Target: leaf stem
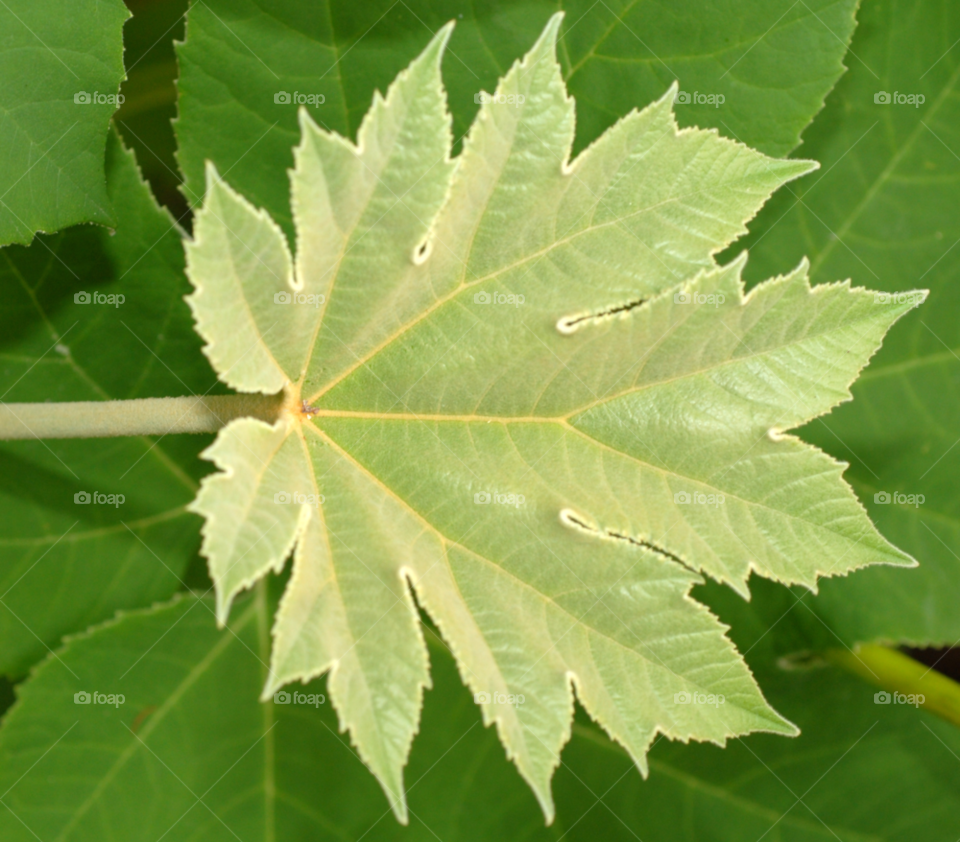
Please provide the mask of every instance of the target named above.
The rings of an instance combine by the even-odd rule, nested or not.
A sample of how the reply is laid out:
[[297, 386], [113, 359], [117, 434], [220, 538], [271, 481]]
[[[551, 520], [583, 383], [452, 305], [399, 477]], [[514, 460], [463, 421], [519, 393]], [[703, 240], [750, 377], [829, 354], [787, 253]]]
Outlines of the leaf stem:
[[925, 697], [922, 705], [925, 709], [956, 725], [960, 725], [960, 684], [895, 649], [885, 646], [871, 644], [859, 646], [855, 652], [837, 649], [828, 651], [826, 655], [829, 660], [888, 692], [894, 692]]
[[282, 392], [275, 395], [249, 394], [218, 396], [155, 398], [124, 400], [51, 403], [0, 403], [0, 440], [148, 436], [182, 433], [204, 433], [215, 432], [237, 417], [255, 417], [272, 424], [279, 418], [289, 397]]

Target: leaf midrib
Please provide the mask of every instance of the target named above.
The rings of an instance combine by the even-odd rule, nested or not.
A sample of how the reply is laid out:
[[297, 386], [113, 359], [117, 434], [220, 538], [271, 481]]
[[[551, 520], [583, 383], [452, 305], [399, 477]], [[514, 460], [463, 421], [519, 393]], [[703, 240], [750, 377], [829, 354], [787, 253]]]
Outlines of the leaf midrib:
[[[431, 304], [364, 355], [307, 399], [308, 403], [313, 404], [388, 347], [400, 339], [434, 312], [459, 295], [465, 290], [491, 280], [520, 267], [532, 260], [544, 257], [555, 249], [573, 242], [577, 238], [604, 228], [618, 225], [626, 220], [703, 194], [709, 189], [705, 188], [688, 193], [671, 197], [665, 200], [602, 223], [592, 223], [586, 227], [552, 242], [548, 245], [509, 264], [498, 268], [481, 277], [470, 280], [463, 279], [449, 292], [440, 296]], [[323, 328], [321, 318], [310, 353], [311, 359]], [[581, 153], [570, 166], [570, 176], [575, 176], [578, 164], [586, 153]], [[700, 266], [700, 270], [709, 270], [717, 265], [711, 256], [706, 263]], [[664, 287], [663, 290], [669, 289], [696, 275], [695, 271], [690, 275]], [[724, 243], [711, 251], [711, 255], [722, 252], [730, 243]], [[719, 190], [727, 187], [729, 183], [721, 182], [708, 188]]]
[[[771, 507], [764, 502], [747, 499], [701, 478], [690, 476], [672, 468], [660, 467], [635, 455], [620, 450], [593, 437], [569, 423], [565, 418], [532, 419], [543, 424], [554, 424], [586, 440], [592, 445], [613, 452], [619, 456], [633, 461], [665, 476], [671, 476], [713, 488], [745, 506], [762, 509], [774, 514], [832, 534], [857, 544], [849, 536], [828, 527], [806, 520], [795, 514]], [[467, 418], [457, 418], [449, 416], [423, 416], [379, 415], [372, 413], [369, 420], [385, 421], [389, 420], [446, 422], [451, 421], [457, 423], [465, 422]], [[474, 421], [489, 423], [526, 423], [528, 419], [515, 419], [507, 420], [497, 417], [478, 417]], [[325, 441], [333, 441], [328, 434], [311, 424], [306, 426], [322, 435]], [[331, 413], [326, 417], [353, 418], [358, 416], [348, 413]], [[355, 464], [359, 466], [359, 462], [340, 446], [336, 445]], [[396, 499], [407, 505], [404, 501], [386, 486], [381, 486]], [[720, 576], [721, 581], [735, 581], [734, 577], [727, 578]], [[808, 447], [813, 447], [798, 439], [796, 440]], [[709, 575], [718, 575], [718, 571], [714, 571]], [[703, 570], [702, 566], [690, 569]], [[450, 544], [456, 543], [444, 538]], [[806, 580], [800, 579], [793, 583]]]
[[[540, 421], [565, 422], [598, 406], [647, 389], [657, 388], [689, 378], [693, 378], [728, 367], [774, 354], [798, 346], [834, 332], [839, 328], [825, 328], [819, 332], [810, 332], [797, 339], [755, 352], [732, 357], [700, 368], [692, 368], [670, 377], [635, 385], [620, 392], [596, 399], [559, 416], [490, 416], [471, 414], [461, 415], [409, 413], [412, 418], [418, 420], [517, 421]], [[367, 417], [379, 419], [402, 417], [404, 413], [340, 410], [320, 408], [316, 412], [314, 417]], [[689, 315], [672, 325], [652, 343], [650, 350], [658, 346], [682, 324], [700, 308], [691, 308]], [[340, 382], [378, 353], [377, 350], [338, 380], [307, 401], [313, 404]], [[834, 285], [822, 284], [807, 290], [811, 297], [817, 295], [819, 290], [828, 290]], [[747, 306], [747, 298], [741, 298], [737, 303], [741, 310]], [[799, 426], [829, 411], [828, 409], [797, 424]], [[857, 319], [855, 323], [871, 320], [871, 315], [866, 315], [861, 319]], [[738, 335], [738, 348], [743, 344], [743, 335]], [[652, 301], [641, 306], [638, 310], [650, 308]], [[851, 396], [848, 386], [844, 395], [848, 400]], [[849, 322], [842, 325], [848, 328]]]
[[[331, 544], [325, 516], [318, 507], [319, 523], [325, 545], [331, 573], [330, 586], [335, 590], [346, 619], [345, 627], [353, 643], [349, 650], [331, 663], [325, 664], [320, 668], [290, 676], [287, 682], [297, 677], [304, 683], [336, 668], [342, 658], [356, 647], [363, 635], [357, 636], [351, 624], [353, 618], [343, 594], [340, 583], [335, 555]], [[316, 499], [322, 498], [302, 424], [294, 433], [298, 437], [308, 469], [309, 476]], [[357, 652], [358, 672], [362, 679], [367, 699], [371, 700], [374, 694], [371, 690], [365, 666]], [[405, 790], [387, 797], [392, 810], [395, 806], [393, 798], [397, 799], [396, 804], [402, 804], [406, 809]], [[388, 742], [384, 737], [379, 717], [372, 717], [382, 745]], [[305, 531], [296, 537], [298, 542], [305, 539]], [[390, 610], [401, 600], [397, 598]], [[348, 727], [352, 723], [344, 717]], [[301, 632], [302, 626], [297, 631], [297, 637]], [[375, 706], [370, 701], [370, 709]], [[421, 686], [421, 699], [423, 690]]]
[[[658, 664], [636, 650], [576, 617], [552, 598], [491, 559], [460, 543], [449, 538], [404, 499], [399, 496], [381, 480], [358, 461], [336, 441], [318, 428], [310, 426], [309, 429], [319, 436], [323, 442], [343, 455], [357, 470], [361, 472], [408, 511], [447, 547], [453, 547], [490, 565], [506, 575], [520, 586], [531, 591], [540, 599], [554, 606], [559, 612], [568, 617], [579, 627], [584, 628], [649, 664], [653, 668], [667, 672], [680, 680], [705, 691], [710, 690], [693, 679], [678, 674], [662, 661]], [[758, 712], [742, 708], [748, 714], [759, 717]], [[690, 588], [696, 581], [691, 579]], [[311, 473], [313, 468], [311, 461]]]

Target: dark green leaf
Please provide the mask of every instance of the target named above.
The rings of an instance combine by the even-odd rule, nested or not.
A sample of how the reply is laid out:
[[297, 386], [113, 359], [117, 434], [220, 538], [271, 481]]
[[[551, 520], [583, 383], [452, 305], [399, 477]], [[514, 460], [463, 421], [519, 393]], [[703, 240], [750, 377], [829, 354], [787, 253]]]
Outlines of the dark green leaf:
[[[179, 585], [179, 577], [197, 550], [199, 520], [184, 511], [204, 470], [195, 456], [209, 439], [184, 436], [160, 440], [108, 439], [4, 442], [0, 448], [0, 501], [3, 522], [0, 556], [0, 672], [20, 674], [63, 635], [113, 615], [116, 608], [141, 606], [169, 596]], [[180, 229], [168, 214], [157, 207], [128, 153], [111, 133], [108, 149], [109, 196], [122, 217], [114, 235], [90, 225], [39, 238], [30, 248], [11, 246], [0, 252], [0, 273], [6, 294], [0, 321], [0, 394], [5, 402], [95, 400], [203, 393], [217, 382], [203, 357], [182, 296], [186, 290]], [[80, 492], [124, 495], [122, 505], [75, 504], [74, 495]], [[96, 297], [123, 296], [112, 304], [96, 302]], [[88, 294], [91, 303], [79, 303], [74, 296]]]
[[722, 106], [690, 103], [676, 109], [681, 126], [713, 127], [773, 156], [791, 151], [844, 68], [840, 62], [854, 27], [855, 0], [787, 1], [703, 5], [700, 0], [598, 3], [588, 0], [547, 4], [541, 0], [466, 4], [457, 0], [411, 5], [385, 0], [269, 3], [256, 0], [216, 0], [192, 5], [185, 42], [180, 48], [178, 155], [190, 204], [200, 204], [204, 190], [203, 162], [210, 158], [230, 184], [292, 233], [285, 170], [293, 166], [292, 148], [299, 140], [296, 105], [273, 102], [279, 92], [324, 96], [323, 105], [306, 105], [315, 121], [323, 127], [353, 138], [376, 88], [382, 91], [446, 21], [457, 22], [443, 66], [457, 140], [466, 132], [478, 108], [474, 97], [482, 90], [493, 91], [498, 78], [528, 49], [558, 6], [567, 10], [558, 49], [570, 92], [578, 102], [577, 150], [583, 147], [621, 116], [662, 96], [677, 77], [684, 92], [725, 97]]
[[[424, 840], [584, 840], [709, 840], [715, 842], [774, 839], [786, 842], [886, 840], [953, 842], [960, 831], [960, 789], [956, 773], [960, 736], [949, 726], [907, 705], [873, 705], [873, 688], [831, 669], [762, 675], [777, 705], [803, 726], [804, 733], [793, 741], [770, 735], [755, 735], [726, 747], [659, 742], [650, 756], [650, 778], [644, 782], [630, 760], [593, 727], [578, 724], [555, 783], [559, 814], [553, 826], [545, 829], [536, 802], [503, 755], [492, 729], [485, 729], [444, 648], [429, 631], [435, 688], [427, 693], [424, 732], [415, 743], [409, 773], [410, 826], [394, 823], [382, 793], [337, 728], [323, 682], [292, 686], [288, 704], [254, 701], [267, 669], [271, 608], [262, 593], [241, 601], [228, 630], [215, 631], [212, 602], [185, 597], [166, 607], [134, 613], [70, 641], [56, 658], [50, 657], [23, 686], [0, 734], [0, 786], [5, 791], [0, 823], [4, 840], [174, 840]], [[97, 693], [97, 703], [75, 704], [74, 693]]]
[[110, 116], [117, 109], [117, 93], [124, 75], [121, 27], [130, 14], [121, 0], [74, 0], [67, 11], [60, 3], [31, 0], [11, 0], [0, 4], [0, 73], [5, 82], [0, 90], [0, 243], [29, 243], [36, 231], [53, 231], [82, 222], [115, 223], [114, 213], [107, 193], [104, 174], [104, 148]]

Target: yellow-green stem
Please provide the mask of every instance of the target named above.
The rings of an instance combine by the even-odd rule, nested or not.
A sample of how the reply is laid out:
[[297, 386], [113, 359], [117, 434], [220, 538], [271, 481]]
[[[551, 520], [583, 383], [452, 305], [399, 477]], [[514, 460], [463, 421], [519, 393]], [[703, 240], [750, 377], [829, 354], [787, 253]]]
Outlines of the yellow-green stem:
[[854, 652], [846, 650], [831, 650], [826, 654], [829, 660], [888, 692], [923, 697], [922, 707], [956, 725], [960, 725], [960, 684], [893, 648], [871, 644], [859, 646]]

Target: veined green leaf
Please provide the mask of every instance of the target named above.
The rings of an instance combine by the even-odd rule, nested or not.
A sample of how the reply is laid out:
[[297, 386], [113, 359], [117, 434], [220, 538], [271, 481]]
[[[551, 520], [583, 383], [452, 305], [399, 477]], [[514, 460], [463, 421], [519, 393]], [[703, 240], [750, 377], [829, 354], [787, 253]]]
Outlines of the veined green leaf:
[[[291, 238], [293, 223], [285, 173], [294, 164], [290, 150], [301, 140], [293, 96], [300, 95], [319, 126], [354, 138], [375, 89], [383, 89], [447, 20], [458, 21], [443, 67], [456, 140], [465, 136], [478, 110], [478, 91], [493, 89], [512, 64], [535, 41], [549, 17], [559, 9], [567, 13], [558, 40], [558, 55], [569, 92], [578, 100], [576, 150], [584, 147], [637, 105], [657, 99], [676, 79], [685, 95], [675, 114], [681, 126], [712, 127], [770, 155], [784, 155], [799, 144], [801, 135], [844, 70], [843, 60], [855, 23], [856, 0], [740, 0], [735, 10], [694, 0], [522, 0], [470, 4], [455, 0], [432, 0], [414, 5], [387, 0], [286, 0], [281, 4], [259, 0], [208, 0], [190, 5], [185, 41], [178, 45], [178, 158], [185, 180], [182, 191], [193, 206], [203, 203], [205, 161], [212, 160], [246, 198], [266, 210]], [[275, 99], [282, 91], [290, 98], [282, 103]]]
[[[0, 555], [0, 674], [19, 676], [69, 634], [112, 616], [118, 608], [137, 608], [171, 596], [192, 559], [196, 559], [199, 520], [185, 510], [206, 467], [195, 458], [205, 440], [180, 437], [2, 442], [0, 446], [0, 510], [3, 530]], [[30, 247], [10, 246], [0, 251], [0, 279], [6, 291], [0, 322], [0, 393], [7, 402], [116, 400], [206, 392], [218, 384], [203, 355], [182, 297], [190, 287], [183, 273], [182, 231], [168, 212], [157, 205], [132, 156], [112, 131], [107, 143], [107, 193], [122, 217], [114, 232], [88, 225], [49, 236], [39, 235]], [[112, 505], [95, 501], [94, 493], [124, 498]]]
[[82, 0], [72, 3], [68, 15], [55, 3], [13, 0], [0, 4], [0, 74], [6, 81], [0, 93], [0, 244], [29, 244], [37, 231], [50, 232], [85, 221], [112, 225], [117, 224], [106, 187], [104, 153], [110, 118], [118, 106], [117, 92], [124, 77], [122, 29], [130, 13], [121, 0]]
[[[819, 619], [802, 607], [794, 612], [810, 620], [812, 633], [826, 633], [827, 643], [879, 640], [953, 646], [960, 635], [960, 560], [957, 555], [960, 538], [960, 446], [956, 446], [960, 428], [960, 323], [957, 312], [960, 289], [960, 193], [955, 189], [960, 175], [960, 53], [955, 46], [960, 36], [960, 8], [946, 0], [922, 0], [905, 16], [897, 2], [865, 3], [848, 73], [831, 96], [828, 106], [807, 134], [804, 149], [822, 161], [823, 172], [792, 185], [765, 208], [748, 240], [753, 280], [806, 252], [815, 282], [846, 276], [896, 297], [907, 297], [912, 286], [930, 287], [930, 302], [893, 329], [866, 375], [853, 386], [854, 401], [802, 429], [802, 437], [851, 464], [847, 478], [884, 535], [918, 559], [920, 567], [915, 573], [880, 566], [824, 585], [819, 597], [803, 596]], [[786, 595], [784, 608], [796, 602]]]
[[410, 828], [388, 821], [377, 786], [340, 734], [322, 679], [289, 690], [263, 706], [255, 698], [269, 655], [269, 604], [260, 594], [242, 598], [228, 629], [216, 630], [210, 602], [186, 594], [171, 604], [129, 613], [68, 641], [23, 683], [0, 731], [0, 786], [5, 793], [0, 828], [4, 842], [96, 842], [109, 835], [127, 842], [154, 842], [158, 839], [258, 840], [476, 842], [571, 840], [575, 842], [701, 839], [729, 842], [772, 837], [790, 841], [956, 842], [960, 803], [954, 753], [960, 752], [960, 734], [948, 723], [906, 704], [874, 705], [875, 688], [833, 669], [759, 673], [772, 699], [804, 728], [797, 740], [754, 734], [722, 750], [710, 745], [683, 746], [661, 739], [650, 753], [651, 779], [630, 774], [632, 761], [579, 716], [556, 778], [558, 813], [555, 828], [544, 828], [536, 803], [499, 752], [495, 735], [482, 728], [470, 695], [459, 684], [452, 657], [432, 633], [427, 632], [435, 686], [425, 697], [423, 732], [416, 739], [410, 761]]
[[646, 774], [646, 751], [656, 734], [717, 742], [754, 730], [796, 732], [768, 706], [718, 620], [688, 596], [700, 570], [745, 592], [748, 571], [815, 589], [817, 578], [874, 563], [914, 563], [880, 537], [841, 478], [842, 465], [783, 432], [849, 398], [848, 387], [894, 321], [924, 298], [884, 303], [846, 283], [809, 288], [806, 263], [744, 296], [740, 276], [745, 257], [721, 268], [711, 257], [731, 242], [774, 189], [816, 165], [775, 160], [709, 131], [678, 129], [671, 112], [675, 88], [643, 111], [633, 112], [571, 162], [574, 114], [555, 56], [560, 14], [485, 101], [458, 158], [449, 161], [450, 134], [439, 67], [447, 26], [372, 107], [354, 145], [302, 119], [303, 137], [291, 178], [297, 240], [294, 260], [279, 228], [209, 171], [208, 197], [187, 247], [192, 306], [210, 358], [222, 379], [242, 391], [286, 391], [286, 412], [273, 427], [250, 420], [228, 425], [208, 453], [223, 472], [205, 481], [193, 508], [207, 518], [203, 544], [217, 587], [220, 622], [240, 589], [281, 564], [295, 543], [293, 575], [277, 615], [267, 696], [287, 682], [328, 672], [331, 697], [362, 758], [379, 778], [399, 819], [406, 820], [402, 775], [429, 675], [413, 595], [440, 627], [476, 700], [552, 820], [550, 779], [569, 734], [574, 695]]

